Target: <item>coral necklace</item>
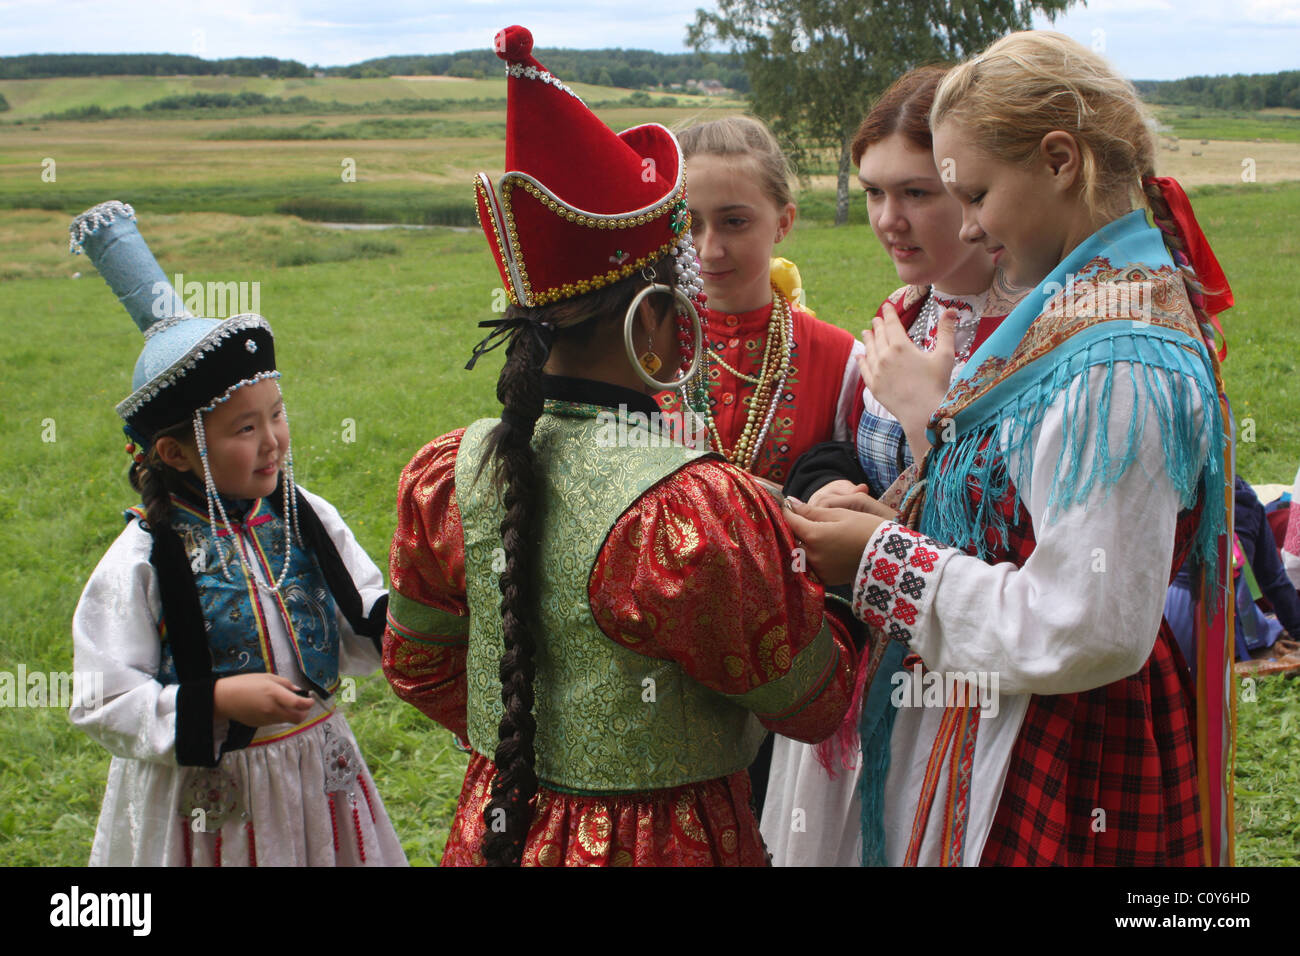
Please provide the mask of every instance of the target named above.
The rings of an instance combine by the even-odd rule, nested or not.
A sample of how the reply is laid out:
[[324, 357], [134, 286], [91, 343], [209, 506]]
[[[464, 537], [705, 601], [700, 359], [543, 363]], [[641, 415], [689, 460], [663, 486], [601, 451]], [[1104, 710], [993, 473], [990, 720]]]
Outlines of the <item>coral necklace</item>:
[[748, 471], [752, 471], [775, 414], [788, 376], [793, 341], [792, 312], [789, 304], [779, 289], [773, 286], [773, 304], [760, 371], [757, 376], [747, 375], [725, 362], [715, 350], [709, 350], [709, 357], [738, 379], [754, 386], [745, 425], [735, 446], [729, 452], [725, 447], [710, 406], [705, 401], [703, 414], [715, 448], [730, 462]]

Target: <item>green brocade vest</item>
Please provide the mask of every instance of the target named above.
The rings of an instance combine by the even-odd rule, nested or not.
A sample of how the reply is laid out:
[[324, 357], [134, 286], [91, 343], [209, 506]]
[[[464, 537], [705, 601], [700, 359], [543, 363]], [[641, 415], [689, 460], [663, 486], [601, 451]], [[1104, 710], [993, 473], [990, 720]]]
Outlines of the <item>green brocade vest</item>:
[[[692, 679], [674, 661], [643, 656], [614, 643], [599, 628], [589, 608], [588, 581], [600, 551], [616, 521], [645, 491], [704, 453], [676, 445], [656, 447], [609, 447], [614, 413], [602, 414], [605, 424], [571, 406], [548, 403], [548, 412], [538, 420], [532, 443], [544, 478], [537, 503], [540, 632], [535, 657], [536, 773], [550, 789], [586, 793], [612, 793], [662, 789], [725, 776], [750, 765], [765, 733], [750, 711]], [[475, 752], [492, 757], [503, 712], [499, 666], [504, 648], [497, 569], [504, 565], [499, 528], [505, 512], [488, 467], [477, 483], [474, 479], [493, 420], [479, 420], [466, 429], [455, 464], [456, 493], [463, 524], [470, 627], [467, 665], [469, 741]]]

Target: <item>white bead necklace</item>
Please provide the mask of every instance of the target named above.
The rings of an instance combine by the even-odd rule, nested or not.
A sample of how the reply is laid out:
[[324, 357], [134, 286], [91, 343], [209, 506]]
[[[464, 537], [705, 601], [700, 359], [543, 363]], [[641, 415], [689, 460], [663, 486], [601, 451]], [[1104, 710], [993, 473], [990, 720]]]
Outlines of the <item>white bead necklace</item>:
[[[939, 311], [935, 290], [932, 286], [920, 313], [909, 331], [909, 337], [920, 348], [924, 350], [926, 341], [937, 326]], [[972, 353], [975, 337], [974, 331], [980, 320], [980, 312], [973, 310], [970, 315], [959, 318], [954, 333], [955, 340], [962, 333], [968, 331], [972, 333], [965, 346], [956, 351], [955, 360], [957, 364], [966, 362]]]
[[[286, 484], [285, 502], [288, 521], [285, 522], [284, 562], [280, 573], [273, 585], [265, 584], [252, 572], [244, 558], [242, 541], [228, 517], [212, 476], [209, 465], [202, 409], [196, 409], [194, 416], [194, 432], [204, 470], [204, 481], [213, 546], [216, 547], [221, 563], [223, 576], [229, 581], [233, 581], [224, 549], [218, 545], [218, 535], [215, 517], [219, 513], [225, 527], [232, 532], [237, 556], [246, 579], [253, 582], [259, 590], [279, 593], [287, 577], [290, 566], [292, 540], [302, 540], [299, 527], [296, 488], [294, 481], [291, 446], [286, 450], [284, 483]], [[287, 427], [287, 412], [282, 412]], [[292, 526], [292, 539], [289, 534]]]

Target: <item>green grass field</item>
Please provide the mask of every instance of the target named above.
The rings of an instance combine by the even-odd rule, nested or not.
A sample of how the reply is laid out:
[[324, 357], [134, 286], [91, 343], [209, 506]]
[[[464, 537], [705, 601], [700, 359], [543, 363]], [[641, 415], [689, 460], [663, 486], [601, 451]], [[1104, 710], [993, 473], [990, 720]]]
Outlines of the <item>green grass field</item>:
[[[6, 426], [0, 433], [0, 549], [0, 671], [68, 671], [72, 665], [69, 621], [85, 580], [121, 526], [120, 511], [133, 502], [114, 404], [125, 396], [141, 338], [88, 262], [67, 254], [66, 226], [71, 214], [108, 197], [132, 202], [164, 272], [202, 281], [259, 282], [261, 310], [275, 326], [285, 397], [292, 414], [297, 478], [338, 506], [367, 550], [383, 565], [394, 523], [394, 493], [400, 469], [425, 441], [493, 411], [498, 352], [471, 374], [462, 368], [500, 282], [477, 228], [342, 232], [275, 211], [288, 198], [327, 199], [338, 193], [365, 209], [467, 201], [473, 171], [499, 169], [502, 145], [490, 134], [451, 139], [230, 140], [212, 134], [241, 125], [349, 127], [365, 119], [350, 115], [295, 118], [127, 120], [25, 124], [0, 131], [0, 321], [14, 347], [0, 388]], [[1193, 193], [1198, 213], [1236, 290], [1238, 306], [1223, 318], [1232, 349], [1224, 372], [1238, 416], [1255, 420], [1255, 441], [1239, 447], [1239, 471], [1253, 482], [1290, 483], [1300, 459], [1300, 424], [1293, 413], [1300, 333], [1291, 311], [1296, 300], [1300, 185], [1241, 185]], [[0, 709], [0, 864], [82, 864], [87, 857], [108, 761], [107, 754], [70, 726], [62, 709]], [[438, 861], [466, 762], [445, 733], [392, 695], [380, 675], [364, 680], [347, 711], [411, 861]], [[1282, 678], [1262, 679], [1257, 702], [1241, 703], [1237, 809], [1239, 863], [1279, 865], [1300, 861], [1300, 765], [1287, 745], [1300, 718], [1300, 683]], [[800, 264], [811, 304], [823, 318], [858, 332], [897, 279], [866, 225], [862, 203], [856, 196], [849, 227], [831, 228], [829, 194], [814, 191], [801, 197], [805, 215], [780, 251]], [[692, 111], [625, 109], [601, 113], [612, 126], [685, 119]], [[152, 92], [123, 81], [115, 94], [151, 99], [171, 81], [152, 80]], [[438, 118], [499, 125], [501, 114], [438, 113]], [[38, 90], [23, 105], [31, 114], [68, 107], [67, 96], [35, 106]], [[342, 184], [338, 169], [344, 156], [357, 159], [358, 182]], [[41, 182], [41, 158], [57, 158], [57, 182]], [[343, 441], [347, 421], [354, 423], [355, 442]], [[0, 89], [18, 107], [10, 82]], [[399, 82], [333, 80], [340, 84]]]
[[1182, 106], [1161, 106], [1154, 109], [1156, 117], [1174, 135], [1185, 139], [1254, 140], [1293, 143], [1300, 143], [1300, 115], [1293, 111], [1270, 110], [1250, 111], [1234, 111]]
[[[402, 118], [341, 115], [250, 116], [237, 118], [136, 118], [90, 122], [60, 120], [0, 128], [0, 209], [55, 209], [72, 214], [106, 198], [117, 198], [153, 212], [223, 212], [253, 217], [282, 211], [319, 221], [386, 222], [472, 226], [475, 222], [472, 194], [466, 187], [479, 169], [498, 176], [503, 162], [504, 112], [482, 110]], [[730, 108], [719, 102], [705, 102], [677, 108], [621, 107], [602, 110], [602, 118], [617, 130], [653, 121], [670, 125], [693, 122]], [[0, 277], [26, 273], [20, 264], [0, 259]], [[349, 168], [355, 182], [343, 179]]]
[[[468, 79], [449, 77], [396, 77], [364, 79], [333, 77], [288, 79], [224, 76], [155, 77], [132, 76], [107, 76], [103, 77], [68, 77], [20, 80], [0, 80], [0, 91], [12, 106], [0, 118], [29, 120], [50, 113], [92, 106], [107, 110], [122, 106], [140, 107], [165, 97], [201, 93], [230, 93], [251, 92], [279, 98], [304, 97], [315, 100], [357, 104], [410, 98], [459, 100], [474, 99], [505, 99], [506, 78]], [[585, 100], [597, 101], [625, 97], [631, 90], [576, 83], [568, 85]]]

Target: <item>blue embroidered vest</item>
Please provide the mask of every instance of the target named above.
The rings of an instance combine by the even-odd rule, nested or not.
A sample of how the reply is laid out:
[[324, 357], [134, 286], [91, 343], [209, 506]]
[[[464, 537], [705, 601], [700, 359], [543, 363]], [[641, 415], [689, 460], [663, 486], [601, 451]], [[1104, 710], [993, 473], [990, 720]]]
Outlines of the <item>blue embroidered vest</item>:
[[[235, 539], [243, 540], [245, 561], [259, 566], [266, 579], [274, 582], [282, 571], [286, 524], [265, 499], [256, 500], [241, 522], [233, 519], [234, 533], [218, 520], [216, 542], [207, 516], [173, 495], [171, 521], [190, 560], [199, 595], [214, 678], [272, 670], [270, 641], [256, 585], [247, 580], [239, 561]], [[339, 636], [336, 605], [316, 559], [296, 542], [292, 542], [289, 571], [282, 587], [273, 597], [289, 636], [300, 670], [315, 687], [332, 693], [338, 685]], [[162, 624], [162, 652], [157, 679], [164, 684], [179, 683], [165, 620]], [[127, 520], [144, 517], [143, 509], [137, 506], [126, 511]], [[221, 551], [225, 552], [230, 580], [222, 573]]]

